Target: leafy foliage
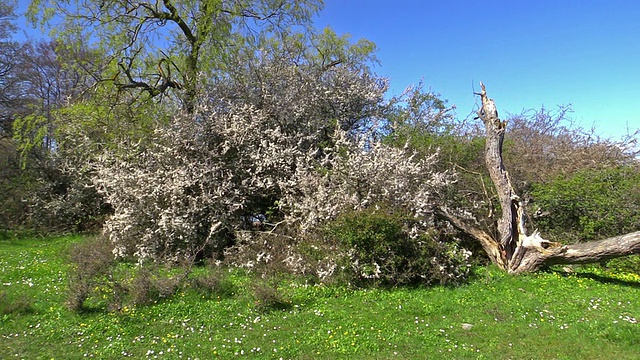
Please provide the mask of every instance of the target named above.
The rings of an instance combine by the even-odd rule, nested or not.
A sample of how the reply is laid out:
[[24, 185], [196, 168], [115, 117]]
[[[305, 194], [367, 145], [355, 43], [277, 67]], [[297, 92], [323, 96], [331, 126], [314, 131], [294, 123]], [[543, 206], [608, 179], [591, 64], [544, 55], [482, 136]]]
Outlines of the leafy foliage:
[[621, 166], [616, 168], [593, 169], [582, 170], [567, 178], [559, 178], [546, 184], [535, 184], [531, 193], [534, 202], [533, 206], [539, 209], [538, 216], [534, 218], [536, 226], [563, 242], [587, 241], [619, 235], [638, 230], [640, 226], [640, 177], [637, 166]]
[[[171, 100], [181, 102], [187, 112], [194, 112], [204, 80], [224, 79], [236, 63], [232, 60], [247, 47], [256, 52], [262, 40], [288, 32], [292, 26], [307, 27], [312, 17], [321, 7], [321, 3], [314, 0], [287, 2], [268, 0], [201, 1], [189, 0], [174, 0], [152, 3], [141, 1], [109, 1], [100, 3], [88, 0], [74, 1], [32, 0], [29, 7], [29, 16], [34, 23], [45, 24], [53, 19], [60, 21], [60, 25], [53, 30], [54, 36], [73, 48], [98, 48], [107, 61], [100, 78], [123, 90], [135, 94], [141, 94], [143, 98], [166, 97]], [[57, 14], [65, 14], [61, 19], [55, 19]]]
[[14, 143], [9, 139], [0, 138], [0, 166], [3, 170], [0, 174], [0, 186], [3, 190], [0, 194], [0, 223], [4, 225], [2, 230], [15, 229], [26, 222], [27, 207], [23, 200], [28, 194], [29, 185], [23, 174], [20, 164], [20, 160]]
[[416, 222], [415, 218], [401, 209], [392, 210], [383, 206], [345, 214], [328, 225], [329, 235], [335, 237], [348, 248], [354, 283], [380, 283], [388, 285], [427, 284], [439, 283], [444, 284], [457, 283], [465, 279], [469, 270], [468, 260], [471, 253], [463, 249], [459, 249], [454, 241], [443, 242], [443, 236], [432, 230], [413, 237], [409, 235], [409, 229], [413, 227], [412, 223]]

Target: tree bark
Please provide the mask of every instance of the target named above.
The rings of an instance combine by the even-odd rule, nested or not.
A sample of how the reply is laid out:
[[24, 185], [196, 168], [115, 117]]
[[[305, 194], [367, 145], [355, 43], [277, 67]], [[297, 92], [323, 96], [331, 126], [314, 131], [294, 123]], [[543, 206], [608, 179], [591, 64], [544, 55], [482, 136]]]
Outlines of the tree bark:
[[640, 231], [635, 232], [602, 240], [568, 245], [563, 245], [545, 240], [536, 232], [531, 236], [526, 238], [519, 247], [513, 262], [510, 264], [509, 271], [514, 273], [535, 271], [543, 267], [558, 264], [576, 264], [593, 263], [618, 257], [640, 253]]
[[500, 236], [500, 244], [504, 261], [509, 262], [514, 254], [520, 237], [527, 234], [524, 225], [524, 209], [511, 183], [509, 175], [504, 166], [502, 158], [502, 149], [506, 126], [505, 122], [500, 121], [495, 103], [493, 99], [488, 98], [484, 84], [480, 83], [482, 92], [477, 94], [481, 96], [482, 106], [478, 113], [478, 117], [484, 122], [486, 138], [485, 147], [485, 162], [498, 194], [502, 211], [502, 215], [498, 222], [498, 232]]
[[502, 148], [507, 123], [500, 121], [494, 101], [487, 96], [484, 84], [480, 83], [482, 92], [475, 94], [481, 96], [482, 106], [477, 115], [484, 123], [486, 132], [485, 161], [491, 178], [497, 191], [502, 211], [498, 224], [499, 239], [493, 238], [489, 233], [464, 222], [452, 215], [444, 209], [436, 209], [436, 215], [446, 220], [459, 230], [464, 232], [480, 243], [492, 262], [509, 273], [532, 272], [551, 265], [591, 263], [618, 257], [640, 253], [640, 231], [598, 241], [568, 245], [545, 240], [537, 231], [527, 236], [525, 207], [513, 187], [509, 175], [503, 163]]

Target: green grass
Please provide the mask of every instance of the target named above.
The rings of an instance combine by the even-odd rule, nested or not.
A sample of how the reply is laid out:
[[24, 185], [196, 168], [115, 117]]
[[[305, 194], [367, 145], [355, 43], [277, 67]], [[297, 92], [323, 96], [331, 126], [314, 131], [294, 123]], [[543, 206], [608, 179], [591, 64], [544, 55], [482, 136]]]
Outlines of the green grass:
[[[68, 261], [64, 254], [70, 243], [82, 241], [78, 236], [52, 239], [0, 240], [0, 359], [19, 358], [31, 359], [124, 358], [208, 359], [212, 358], [305, 359], [599, 359], [637, 359], [640, 329], [636, 319], [640, 318], [640, 277], [632, 274], [612, 274], [583, 270], [570, 275], [551, 272], [513, 277], [491, 268], [480, 268], [468, 284], [455, 288], [381, 289], [355, 290], [334, 286], [306, 286], [289, 281], [282, 283], [278, 291], [292, 305], [286, 310], [260, 311], [251, 292], [252, 282], [247, 276], [237, 272], [231, 273], [228, 280], [234, 283], [235, 293], [228, 296], [214, 297], [187, 290], [170, 299], [153, 305], [123, 308], [117, 313], [98, 310], [82, 313], [70, 312], [65, 306]], [[471, 329], [464, 329], [462, 324], [472, 324]]]

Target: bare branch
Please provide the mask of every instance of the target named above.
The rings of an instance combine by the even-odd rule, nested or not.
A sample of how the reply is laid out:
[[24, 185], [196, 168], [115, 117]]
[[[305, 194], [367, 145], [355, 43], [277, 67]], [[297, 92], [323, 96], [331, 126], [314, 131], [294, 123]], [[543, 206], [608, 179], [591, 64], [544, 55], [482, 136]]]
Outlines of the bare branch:
[[441, 207], [434, 207], [434, 214], [438, 217], [449, 222], [453, 226], [457, 229], [470, 236], [474, 239], [479, 242], [489, 257], [492, 263], [496, 264], [502, 268], [506, 268], [506, 263], [501, 248], [497, 242], [486, 232], [470, 225], [457, 218]]
[[581, 264], [598, 262], [618, 257], [631, 255], [640, 253], [640, 231], [609, 238], [602, 240], [568, 245], [564, 245], [543, 239], [537, 232], [530, 236], [525, 238], [517, 251], [509, 268], [509, 272], [516, 273], [535, 271], [545, 266], [568, 264]]
[[499, 120], [494, 101], [487, 96], [485, 86], [481, 83], [482, 92], [474, 94], [481, 96], [482, 107], [478, 112], [478, 118], [482, 119], [486, 130], [485, 161], [499, 196], [502, 209], [502, 216], [498, 223], [500, 241], [494, 239], [486, 233], [461, 221], [442, 209], [436, 209], [436, 215], [448, 221], [456, 228], [468, 234], [481, 243], [492, 262], [512, 273], [535, 271], [545, 266], [561, 264], [592, 263], [617, 257], [640, 253], [640, 231], [599, 241], [568, 245], [550, 241], [541, 237], [537, 231], [528, 237], [525, 221], [526, 217], [523, 204], [513, 187], [508, 173], [505, 168], [502, 159], [502, 147], [505, 131], [506, 123]]

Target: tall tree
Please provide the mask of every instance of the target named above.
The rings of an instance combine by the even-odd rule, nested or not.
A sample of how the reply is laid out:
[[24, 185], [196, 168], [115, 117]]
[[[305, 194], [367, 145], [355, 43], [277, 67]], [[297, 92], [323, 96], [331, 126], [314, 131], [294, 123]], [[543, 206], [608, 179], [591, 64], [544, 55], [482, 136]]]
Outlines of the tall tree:
[[[92, 216], [101, 206], [85, 183], [78, 182], [76, 176], [65, 171], [65, 161], [61, 161], [60, 123], [58, 119], [62, 109], [88, 95], [85, 92], [93, 82], [87, 71], [79, 71], [78, 66], [94, 60], [91, 52], [84, 51], [80, 53], [72, 52], [52, 41], [36, 43], [28, 42], [21, 45], [19, 61], [13, 69], [15, 96], [20, 107], [12, 110], [13, 162], [16, 169], [13, 182], [21, 185], [10, 190], [15, 196], [19, 196], [27, 215], [22, 217], [22, 224], [45, 231], [81, 231], [85, 226], [84, 221], [87, 213]], [[75, 151], [79, 153], [84, 149], [79, 149]]]
[[17, 28], [14, 23], [15, 17], [14, 11], [15, 7], [15, 1], [0, 1], [0, 170], [0, 223], [0, 227], [6, 229], [16, 228], [25, 220], [26, 208], [23, 200], [27, 194], [28, 182], [23, 175], [15, 142], [12, 138], [13, 134], [13, 123], [16, 117], [25, 113], [27, 109], [20, 74], [22, 55], [24, 48], [22, 44], [12, 40], [12, 36]]
[[18, 60], [22, 57], [18, 56], [23, 47], [17, 42], [12, 40], [11, 37], [16, 28], [14, 23], [15, 17], [14, 11], [15, 3], [11, 1], [0, 1], [0, 138], [11, 136], [11, 127], [15, 113], [21, 108], [22, 103], [20, 98], [21, 92], [17, 75], [17, 69], [20, 63]]
[[193, 112], [196, 106], [197, 94], [203, 78], [209, 80], [224, 76], [229, 57], [233, 57], [241, 49], [255, 45], [262, 37], [287, 31], [292, 26], [309, 26], [312, 16], [322, 7], [320, 0], [298, 0], [294, 1], [272, 0], [157, 0], [153, 2], [130, 0], [106, 0], [102, 1], [84, 0], [33, 0], [29, 6], [32, 21], [44, 24], [50, 21], [60, 21], [61, 25], [52, 33], [55, 37], [63, 39], [64, 44], [100, 47], [109, 61], [101, 80], [111, 82], [120, 90], [134, 90], [151, 98], [164, 97], [177, 98], [187, 112]]
[[35, 147], [42, 147], [46, 151], [50, 151], [56, 146], [54, 132], [56, 126], [54, 117], [57, 110], [80, 99], [88, 88], [93, 84], [93, 80], [88, 72], [78, 69], [77, 65], [93, 61], [93, 54], [87, 51], [77, 52], [70, 52], [54, 40], [36, 43], [27, 42], [22, 47], [20, 64], [16, 68], [16, 78], [22, 102], [26, 108], [14, 122], [15, 136], [23, 150], [28, 152]]

